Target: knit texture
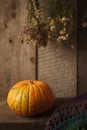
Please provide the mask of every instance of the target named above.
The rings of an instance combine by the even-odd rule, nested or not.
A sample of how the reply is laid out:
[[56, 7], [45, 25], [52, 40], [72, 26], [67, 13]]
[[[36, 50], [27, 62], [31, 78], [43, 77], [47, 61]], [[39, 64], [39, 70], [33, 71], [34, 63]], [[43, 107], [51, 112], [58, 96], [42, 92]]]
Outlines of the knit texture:
[[75, 99], [71, 100], [68, 102], [57, 108], [57, 109], [52, 115], [49, 119], [46, 125], [46, 126], [45, 130], [87, 130], [87, 95], [86, 93], [82, 95], [77, 97], [78, 98], [73, 98]]

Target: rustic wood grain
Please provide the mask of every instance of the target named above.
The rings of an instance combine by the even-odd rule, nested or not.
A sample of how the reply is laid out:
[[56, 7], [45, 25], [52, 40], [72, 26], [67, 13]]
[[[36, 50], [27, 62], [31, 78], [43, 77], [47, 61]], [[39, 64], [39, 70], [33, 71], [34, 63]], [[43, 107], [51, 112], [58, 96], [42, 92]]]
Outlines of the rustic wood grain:
[[29, 130], [44, 130], [45, 126], [46, 126], [46, 122], [47, 122], [49, 118], [52, 114], [57, 108], [58, 106], [63, 104], [64, 103], [69, 101], [70, 100], [72, 99], [70, 98], [57, 98], [55, 101], [54, 105], [53, 106], [50, 110], [45, 113], [44, 114], [33, 117], [27, 117], [21, 116], [15, 113], [9, 109], [7, 104], [5, 100], [0, 100], [0, 130], [6, 130], [4, 129], [9, 130], [16, 130], [14, 129], [18, 130], [20, 129], [22, 130], [26, 130], [24, 129]]
[[[67, 43], [63, 44], [59, 44], [55, 42], [51, 41], [53, 42], [48, 42], [47, 46], [46, 47], [42, 47], [38, 49], [37, 56], [38, 67], [37, 68], [37, 78], [46, 82], [50, 85], [56, 97], [68, 97], [77, 95], [77, 50], [76, 46], [73, 50], [70, 46], [69, 40]], [[54, 3], [50, 2], [49, 0], [45, 1], [44, 0], [40, 0], [41, 7], [45, 8], [47, 12], [48, 15], [52, 13], [52, 9], [54, 9]], [[73, 38], [72, 44], [76, 45], [77, 43], [77, 29], [76, 32], [75, 36], [72, 36]]]
[[20, 43], [22, 42], [18, 37], [19, 33], [22, 29], [25, 24], [25, 19], [27, 14], [26, 9], [26, 1], [24, 0], [2, 0], [4, 1], [0, 1], [0, 98], [6, 98], [8, 92], [11, 86], [15, 83], [21, 80], [28, 79], [35, 79], [35, 72], [36, 66], [35, 60], [36, 58], [35, 53], [36, 48], [31, 45], [24, 44]]

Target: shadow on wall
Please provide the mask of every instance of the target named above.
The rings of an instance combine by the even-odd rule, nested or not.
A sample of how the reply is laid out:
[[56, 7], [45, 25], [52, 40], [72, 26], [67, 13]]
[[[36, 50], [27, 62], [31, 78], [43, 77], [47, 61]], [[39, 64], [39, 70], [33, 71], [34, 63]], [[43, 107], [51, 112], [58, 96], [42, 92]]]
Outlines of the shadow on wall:
[[79, 37], [78, 38], [79, 45], [78, 50], [78, 92], [79, 94], [84, 92], [87, 91], [87, 26], [85, 27], [82, 26], [82, 22], [86, 22], [87, 24], [87, 15], [85, 15], [87, 11], [87, 1], [78, 0], [78, 4], [79, 8], [78, 13], [79, 18], [78, 16], [79, 20], [78, 18], [79, 23], [78, 34]]

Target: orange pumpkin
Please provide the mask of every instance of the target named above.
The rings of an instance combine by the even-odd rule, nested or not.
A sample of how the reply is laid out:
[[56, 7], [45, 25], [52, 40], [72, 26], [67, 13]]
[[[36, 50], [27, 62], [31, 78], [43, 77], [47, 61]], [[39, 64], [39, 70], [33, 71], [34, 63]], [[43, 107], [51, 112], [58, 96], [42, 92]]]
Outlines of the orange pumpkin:
[[10, 90], [7, 97], [7, 101], [9, 108], [10, 108], [15, 112], [18, 114], [26, 116], [32, 116], [43, 113], [44, 112], [48, 110], [53, 105], [54, 101], [54, 95], [51, 89], [48, 84], [42, 81], [32, 80], [23, 80], [25, 81], [21, 81], [15, 84]]

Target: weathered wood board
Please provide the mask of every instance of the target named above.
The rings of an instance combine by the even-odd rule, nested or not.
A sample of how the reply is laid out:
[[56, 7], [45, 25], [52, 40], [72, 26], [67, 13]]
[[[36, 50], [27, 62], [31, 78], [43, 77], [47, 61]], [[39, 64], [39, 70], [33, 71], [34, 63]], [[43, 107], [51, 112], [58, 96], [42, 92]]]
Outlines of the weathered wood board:
[[35, 51], [36, 49], [32, 45], [22, 44], [20, 39], [18, 37], [19, 33], [22, 29], [25, 24], [26, 12], [26, 4], [25, 0], [0, 0], [0, 98], [6, 98], [7, 94], [7, 93], [12, 85], [17, 82], [21, 80], [28, 79], [35, 79], [36, 72], [35, 57], [36, 59], [35, 54], [36, 53]]

